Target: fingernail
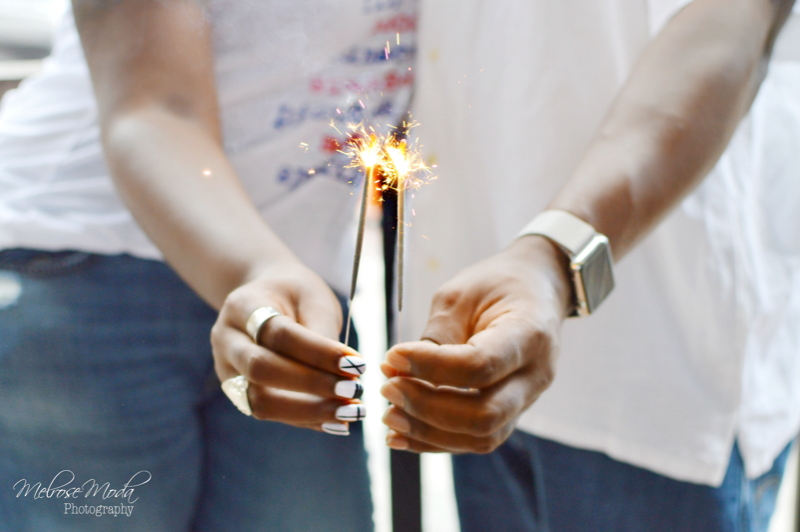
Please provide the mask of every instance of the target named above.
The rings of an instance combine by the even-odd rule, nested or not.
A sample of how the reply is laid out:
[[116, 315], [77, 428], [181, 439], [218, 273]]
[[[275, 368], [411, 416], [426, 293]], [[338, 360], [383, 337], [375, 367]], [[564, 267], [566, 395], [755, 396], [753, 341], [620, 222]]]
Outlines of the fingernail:
[[347, 424], [339, 423], [329, 422], [327, 423], [323, 423], [321, 427], [323, 431], [329, 434], [337, 435], [342, 436], [349, 436], [349, 428]]
[[402, 408], [404, 405], [404, 396], [402, 392], [394, 384], [390, 383], [386, 383], [381, 390], [381, 394], [392, 404]]
[[410, 433], [410, 422], [405, 416], [395, 409], [389, 409], [383, 417], [383, 422], [390, 428], [400, 433], [405, 434]]
[[247, 395], [248, 383], [246, 379], [240, 375], [236, 377], [227, 379], [220, 384], [223, 391], [232, 403], [244, 414], [248, 416], [252, 416], [252, 412]]
[[407, 450], [409, 447], [409, 441], [405, 438], [394, 433], [387, 434], [386, 442], [387, 446], [392, 449], [399, 450]]
[[358, 399], [362, 397], [364, 390], [362, 383], [357, 380], [344, 380], [336, 383], [334, 392], [337, 396], [350, 399]]
[[411, 371], [411, 364], [409, 359], [394, 352], [389, 352], [386, 357], [385, 362], [392, 366], [398, 371], [402, 373], [409, 374]]
[[339, 360], [339, 366], [340, 370], [346, 373], [359, 376], [366, 372], [366, 363], [363, 357], [346, 355]]
[[345, 421], [360, 421], [366, 417], [366, 407], [362, 404], [347, 404], [349, 405], [344, 405], [337, 408], [335, 416], [338, 420]]

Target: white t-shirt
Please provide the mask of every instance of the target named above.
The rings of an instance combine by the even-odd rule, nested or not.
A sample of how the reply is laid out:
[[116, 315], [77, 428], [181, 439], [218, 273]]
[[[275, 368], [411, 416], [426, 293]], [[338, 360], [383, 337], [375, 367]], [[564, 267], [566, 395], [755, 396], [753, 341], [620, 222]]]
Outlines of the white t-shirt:
[[[339, 291], [347, 290], [352, 254], [354, 208], [361, 176], [358, 170], [344, 168], [348, 158], [337, 151], [344, 145], [344, 137], [331, 126], [331, 121], [344, 133], [348, 123], [361, 123], [387, 131], [387, 124], [397, 125], [406, 110], [411, 90], [417, 5], [415, 0], [283, 0], [264, 2], [208, 0], [208, 12], [212, 27], [217, 83], [225, 150], [250, 196], [267, 222], [303, 261]], [[67, 11], [57, 32], [52, 56], [46, 60], [42, 71], [5, 96], [0, 111], [0, 248], [76, 249], [111, 254], [126, 252], [144, 258], [161, 259], [161, 253], [147, 238], [117, 197], [103, 159], [94, 98], [87, 68], [71, 11]]]
[[[518, 422], [521, 429], [577, 447], [601, 451], [617, 459], [682, 480], [719, 486], [725, 473], [734, 439], [738, 438], [749, 478], [762, 474], [800, 428], [800, 68], [796, 15], [778, 44], [771, 69], [750, 114], [742, 124], [722, 160], [707, 181], [616, 267], [616, 290], [593, 317], [566, 320], [554, 384]], [[646, 43], [685, 0], [606, 0], [595, 2], [471, 2], [426, 2], [421, 13], [419, 68], [415, 112], [429, 159], [436, 163], [439, 179], [415, 194], [413, 225], [409, 230], [404, 339], [419, 337], [433, 291], [459, 270], [507, 246], [522, 226], [542, 210], [570, 175]]]

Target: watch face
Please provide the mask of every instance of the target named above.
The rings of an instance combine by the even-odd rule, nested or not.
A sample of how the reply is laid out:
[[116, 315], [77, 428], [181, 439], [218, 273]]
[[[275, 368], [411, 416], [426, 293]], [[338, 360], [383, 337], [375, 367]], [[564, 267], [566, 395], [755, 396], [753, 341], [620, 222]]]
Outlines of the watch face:
[[610, 251], [607, 238], [598, 234], [573, 260], [571, 265], [576, 277], [576, 292], [579, 314], [590, 314], [595, 311], [600, 304], [612, 290], [614, 286], [614, 282]]

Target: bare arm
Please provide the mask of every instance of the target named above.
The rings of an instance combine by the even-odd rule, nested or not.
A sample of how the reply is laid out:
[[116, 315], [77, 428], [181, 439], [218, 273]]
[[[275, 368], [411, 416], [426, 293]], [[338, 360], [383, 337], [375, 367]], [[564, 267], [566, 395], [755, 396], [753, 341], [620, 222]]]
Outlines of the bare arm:
[[[243, 374], [250, 383], [248, 397], [254, 416], [319, 429], [322, 423], [336, 421], [336, 409], [345, 404], [335, 393], [336, 383], [353, 377], [339, 367], [343, 357], [358, 354], [336, 341], [341, 323], [341, 311], [335, 295], [317, 275], [302, 265], [265, 223], [252, 204], [222, 148], [209, 24], [202, 9], [195, 0], [73, 0], [75, 15], [97, 97], [104, 150], [116, 188], [141, 227], [163, 253], [169, 263], [196, 292], [221, 313], [211, 333], [216, 370], [221, 380]], [[269, 320], [256, 345], [244, 331], [250, 313], [262, 306], [274, 307], [286, 315]], [[286, 395], [286, 390], [310, 395]]]
[[794, 0], [697, 0], [676, 15], [644, 52], [574, 174], [549, 206], [574, 213], [608, 236], [616, 259], [621, 258], [706, 176], [723, 152], [740, 121], [749, 108], [765, 75], [773, 43], [781, 27], [791, 11]]
[[[617, 261], [650, 231], [713, 167], [754, 98], [765, 73], [773, 41], [792, 8], [793, 0], [696, 0], [675, 16], [647, 47], [573, 175], [549, 206], [572, 212], [608, 236]], [[525, 236], [504, 251], [463, 271], [437, 291], [424, 337], [427, 341], [402, 344], [392, 348], [382, 369], [390, 380], [382, 391], [392, 404], [383, 420], [392, 430], [386, 439], [391, 447], [416, 451], [489, 452], [509, 437], [519, 416], [552, 383], [561, 325], [571, 296], [563, 253], [541, 236]]]
[[220, 309], [227, 295], [258, 271], [277, 261], [293, 260], [294, 256], [264, 223], [245, 192], [222, 149], [209, 27], [202, 9], [194, 1], [75, 1], [75, 15], [97, 95], [105, 153], [117, 189], [136, 219], [171, 264], [192, 287], [213, 306]]

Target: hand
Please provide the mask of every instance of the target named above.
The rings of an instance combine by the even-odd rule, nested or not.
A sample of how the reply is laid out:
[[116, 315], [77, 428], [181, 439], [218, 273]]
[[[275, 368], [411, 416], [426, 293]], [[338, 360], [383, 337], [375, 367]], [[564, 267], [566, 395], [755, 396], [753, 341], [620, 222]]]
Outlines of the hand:
[[389, 379], [381, 393], [392, 403], [383, 419], [390, 429], [386, 443], [392, 448], [417, 452], [491, 452], [509, 437], [519, 417], [552, 382], [560, 329], [571, 295], [565, 255], [549, 241], [540, 236], [527, 236], [517, 240], [505, 251], [462, 271], [436, 293], [422, 341], [399, 344], [391, 349], [381, 369]]
[[[226, 299], [211, 333], [211, 339], [216, 371], [221, 381], [242, 374], [249, 382], [248, 397], [254, 418], [281, 422], [322, 431], [323, 424], [332, 423], [339, 426], [336, 433], [347, 432], [346, 419], [364, 418], [365, 408], [357, 400], [362, 389], [360, 383], [353, 380], [365, 370], [363, 359], [352, 349], [337, 341], [342, 322], [341, 307], [333, 292], [317, 275], [296, 261], [272, 266], [230, 294]], [[272, 307], [284, 314], [269, 320], [260, 331], [258, 346], [248, 335], [245, 327], [250, 314], [259, 307]], [[351, 360], [361, 371], [354, 369]]]

